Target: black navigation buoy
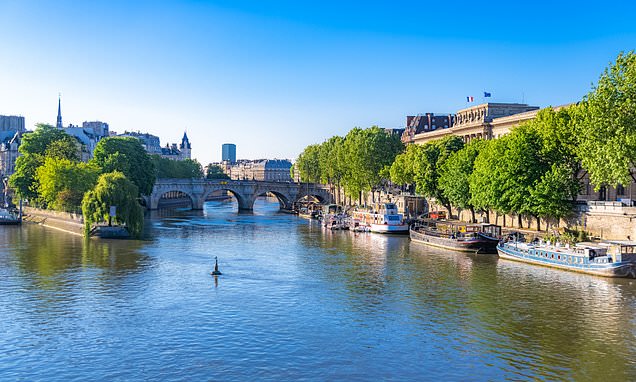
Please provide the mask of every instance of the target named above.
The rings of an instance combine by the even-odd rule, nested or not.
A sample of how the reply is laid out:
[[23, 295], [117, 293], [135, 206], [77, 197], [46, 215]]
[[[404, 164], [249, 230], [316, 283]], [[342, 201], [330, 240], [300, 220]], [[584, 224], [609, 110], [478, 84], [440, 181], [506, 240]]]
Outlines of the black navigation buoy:
[[219, 271], [218, 266], [218, 260], [216, 256], [215, 257], [215, 265], [214, 270], [215, 271], [211, 272], [211, 275], [217, 276], [223, 274]]

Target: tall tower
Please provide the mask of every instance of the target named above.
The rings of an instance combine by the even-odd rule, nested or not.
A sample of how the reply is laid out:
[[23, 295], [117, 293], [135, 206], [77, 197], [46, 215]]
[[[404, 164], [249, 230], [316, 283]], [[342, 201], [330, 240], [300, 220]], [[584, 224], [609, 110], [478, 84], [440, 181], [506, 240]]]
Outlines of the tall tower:
[[234, 144], [227, 143], [222, 145], [222, 161], [226, 161], [232, 163], [232, 164], [236, 162], [236, 145]]
[[58, 110], [56, 126], [58, 129], [62, 129], [63, 127], [61, 113], [61, 96], [58, 96]]
[[181, 153], [180, 154], [181, 159], [191, 159], [191, 145], [187, 136], [186, 132], [185, 131], [179, 148]]

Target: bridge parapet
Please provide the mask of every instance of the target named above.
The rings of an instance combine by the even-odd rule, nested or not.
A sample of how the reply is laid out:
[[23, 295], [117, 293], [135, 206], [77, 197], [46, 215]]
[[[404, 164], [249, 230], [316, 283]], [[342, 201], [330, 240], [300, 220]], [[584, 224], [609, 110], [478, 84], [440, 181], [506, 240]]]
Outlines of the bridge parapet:
[[275, 182], [248, 180], [230, 180], [182, 179], [163, 178], [157, 180], [150, 196], [145, 197], [147, 208], [152, 209], [157, 209], [162, 195], [172, 191], [179, 191], [189, 196], [192, 201], [193, 209], [202, 209], [206, 199], [210, 194], [216, 191], [228, 191], [236, 197], [240, 210], [252, 210], [255, 199], [269, 192], [275, 195], [278, 199], [282, 208], [291, 209], [294, 202], [307, 195], [316, 196], [321, 202], [329, 202], [334, 199], [327, 186], [316, 184], [285, 182]]

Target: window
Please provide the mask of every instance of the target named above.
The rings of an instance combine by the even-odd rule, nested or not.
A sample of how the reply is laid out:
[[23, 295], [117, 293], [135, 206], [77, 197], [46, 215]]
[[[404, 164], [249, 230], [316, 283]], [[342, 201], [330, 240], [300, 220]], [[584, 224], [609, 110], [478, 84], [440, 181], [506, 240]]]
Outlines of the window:
[[584, 195], [589, 195], [590, 191], [590, 185], [589, 180], [586, 180], [581, 190], [581, 194]]
[[619, 184], [618, 184], [616, 188], [617, 196], [624, 196], [625, 192], [623, 185]]

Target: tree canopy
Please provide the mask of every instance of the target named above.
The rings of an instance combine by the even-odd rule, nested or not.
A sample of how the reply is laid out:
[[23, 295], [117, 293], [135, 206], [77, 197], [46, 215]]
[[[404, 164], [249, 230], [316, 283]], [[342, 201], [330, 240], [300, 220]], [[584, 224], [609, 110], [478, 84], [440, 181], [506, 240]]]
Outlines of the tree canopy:
[[216, 165], [211, 163], [206, 166], [206, 178], [209, 179], [230, 179], [230, 178], [223, 170], [219, 165]]
[[108, 137], [99, 141], [94, 151], [94, 158], [90, 161], [102, 169], [103, 173], [107, 173], [117, 171], [122, 173], [137, 186], [140, 193], [148, 196], [152, 191], [156, 177], [156, 170], [153, 162], [138, 139], [133, 137]]
[[482, 148], [486, 147], [486, 142], [482, 140], [474, 140], [465, 146], [460, 150], [452, 153], [442, 165], [439, 172], [438, 186], [444, 196], [450, 204], [461, 209], [470, 209], [473, 213], [473, 221], [474, 219], [474, 207], [471, 201], [472, 194], [470, 186], [470, 176], [473, 172], [474, 168], [474, 162]]
[[36, 173], [36, 177], [39, 187], [38, 191], [41, 200], [46, 206], [51, 207], [57, 210], [63, 210], [70, 211], [80, 206], [85, 192], [92, 188], [95, 184], [99, 173], [99, 169], [86, 163], [80, 162], [75, 162], [65, 158], [47, 157], [43, 165], [37, 168]]
[[632, 172], [636, 164], [636, 56], [632, 50], [628, 53], [621, 53], [613, 64], [606, 68], [595, 87], [583, 100], [576, 115], [576, 134], [580, 139], [577, 151], [583, 166], [589, 174], [590, 178], [596, 189], [605, 183], [615, 186], [619, 184], [628, 184], [633, 178]]
[[21, 198], [29, 200], [36, 203], [40, 197], [38, 191], [39, 187], [36, 177], [36, 172], [39, 167], [43, 165], [47, 156], [63, 159], [74, 160], [79, 160], [79, 146], [77, 140], [65, 133], [65, 132], [47, 124], [37, 124], [34, 132], [24, 134], [19, 149], [20, 155], [16, 160], [15, 173], [9, 178], [9, 184]]
[[196, 160], [189, 159], [181, 160], [174, 160], [162, 157], [158, 155], [150, 155], [156, 171], [156, 178], [193, 178], [198, 179], [203, 178], [203, 170], [201, 164]]
[[398, 136], [376, 126], [367, 129], [355, 128], [349, 131], [346, 137], [334, 136], [322, 143], [307, 146], [299, 156], [291, 171], [297, 170], [303, 182], [322, 182], [337, 188], [339, 194], [341, 186], [349, 196], [358, 196], [363, 191], [371, 191], [382, 186], [389, 177], [389, 169], [395, 158], [404, 148]]
[[115, 171], [116, 172], [106, 173], [100, 176], [94, 189], [87, 192], [84, 196], [82, 203], [82, 209], [84, 218], [86, 234], [89, 232], [93, 224], [108, 221], [111, 206], [116, 206], [116, 214], [114, 221], [120, 224], [125, 224], [128, 231], [134, 237], [140, 237], [143, 229], [143, 210], [141, 206], [137, 201], [137, 196], [139, 193], [137, 186], [131, 181], [121, 172]]
[[313, 182], [317, 183], [320, 182], [321, 177], [320, 158], [319, 160], [320, 150], [320, 145], [315, 144], [307, 146], [299, 156], [294, 166], [299, 170], [301, 181], [308, 182]]

